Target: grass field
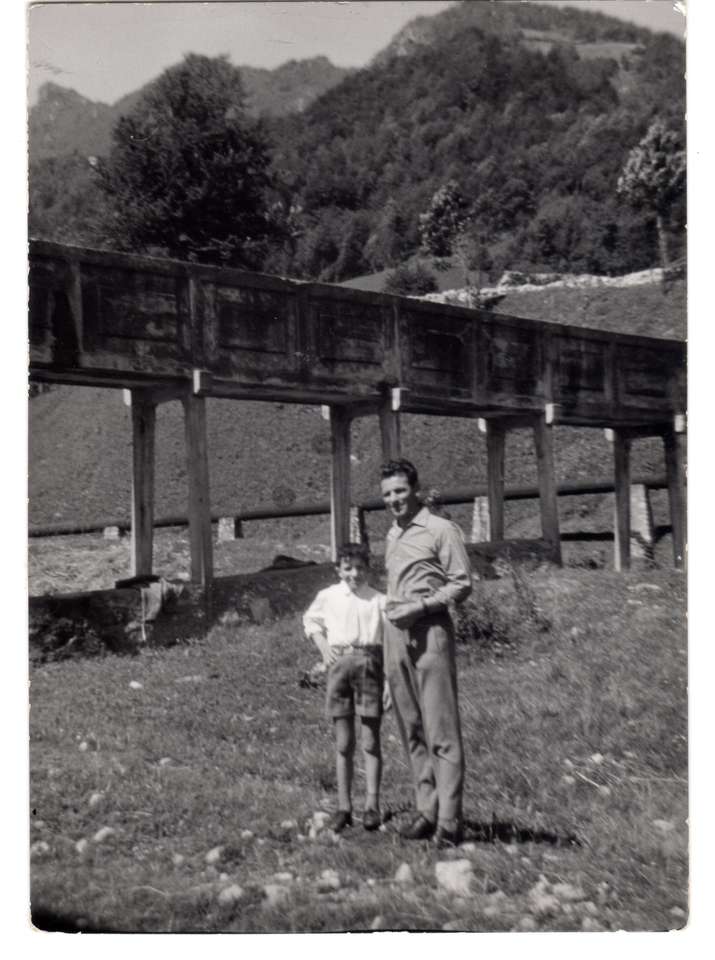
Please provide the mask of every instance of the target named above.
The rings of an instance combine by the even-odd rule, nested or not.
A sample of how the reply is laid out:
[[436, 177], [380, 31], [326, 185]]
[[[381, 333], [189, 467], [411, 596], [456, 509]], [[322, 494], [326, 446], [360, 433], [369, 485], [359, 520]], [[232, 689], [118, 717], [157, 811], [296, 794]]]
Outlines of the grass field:
[[[203, 638], [133, 657], [67, 661], [34, 669], [31, 675], [31, 796], [32, 906], [36, 924], [49, 928], [130, 931], [308, 931], [384, 929], [537, 930], [665, 930], [683, 926], [688, 913], [685, 577], [667, 569], [626, 573], [541, 567], [523, 576], [475, 584], [475, 621], [493, 624], [492, 635], [460, 644], [458, 659], [467, 766], [467, 846], [454, 853], [437, 853], [426, 843], [405, 843], [395, 829], [410, 798], [406, 765], [390, 714], [382, 728], [385, 759], [383, 810], [396, 812], [378, 834], [366, 834], [358, 824], [337, 840], [322, 830], [312, 837], [309, 822], [317, 811], [332, 809], [335, 801], [331, 732], [323, 716], [323, 690], [298, 685], [316, 655], [300, 634], [298, 613], [257, 627], [230, 612]], [[463, 897], [445, 891], [436, 883], [435, 864], [448, 859], [466, 860], [472, 887]], [[355, 807], [361, 807], [359, 775]]]

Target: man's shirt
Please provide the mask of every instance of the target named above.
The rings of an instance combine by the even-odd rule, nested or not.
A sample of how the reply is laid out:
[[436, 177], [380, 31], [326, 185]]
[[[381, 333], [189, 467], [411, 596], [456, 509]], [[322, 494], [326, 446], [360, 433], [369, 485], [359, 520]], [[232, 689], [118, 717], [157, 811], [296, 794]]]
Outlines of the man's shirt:
[[366, 584], [354, 592], [342, 581], [337, 584], [320, 591], [303, 617], [303, 625], [307, 636], [311, 637], [316, 634], [327, 637], [329, 645], [382, 645], [382, 630], [385, 595]]
[[432, 514], [426, 507], [422, 507], [404, 530], [395, 522], [388, 532], [386, 544], [386, 565], [388, 577], [388, 596], [390, 600], [424, 600], [429, 609], [438, 609], [450, 602], [457, 602], [466, 598], [472, 590], [471, 566], [459, 529], [450, 521]]

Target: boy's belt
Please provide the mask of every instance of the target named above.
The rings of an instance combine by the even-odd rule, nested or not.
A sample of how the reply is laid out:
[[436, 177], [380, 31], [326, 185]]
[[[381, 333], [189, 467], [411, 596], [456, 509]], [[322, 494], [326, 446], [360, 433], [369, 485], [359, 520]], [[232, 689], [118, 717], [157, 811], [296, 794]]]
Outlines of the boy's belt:
[[349, 644], [345, 645], [331, 645], [330, 650], [335, 652], [339, 656], [348, 655], [358, 653], [363, 653], [374, 656], [382, 654], [382, 646], [378, 644], [367, 645], [363, 644]]

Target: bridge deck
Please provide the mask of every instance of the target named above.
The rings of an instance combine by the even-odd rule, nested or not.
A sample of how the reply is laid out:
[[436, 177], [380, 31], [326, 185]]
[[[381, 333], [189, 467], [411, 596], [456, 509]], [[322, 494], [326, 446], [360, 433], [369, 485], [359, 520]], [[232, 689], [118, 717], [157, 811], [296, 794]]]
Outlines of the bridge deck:
[[669, 422], [685, 405], [685, 346], [682, 342], [612, 333], [533, 320], [314, 283], [304, 283], [234, 270], [30, 241], [30, 373], [31, 379], [112, 387], [190, 390], [203, 395], [370, 408], [388, 388], [401, 387], [401, 411], [463, 416], [534, 415], [550, 404], [554, 422], [611, 427]]

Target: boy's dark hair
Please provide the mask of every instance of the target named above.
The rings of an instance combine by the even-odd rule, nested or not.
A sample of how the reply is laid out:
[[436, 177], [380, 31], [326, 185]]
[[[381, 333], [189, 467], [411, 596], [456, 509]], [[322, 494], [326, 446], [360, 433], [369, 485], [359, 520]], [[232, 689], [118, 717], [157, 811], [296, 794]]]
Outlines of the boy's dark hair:
[[370, 563], [369, 549], [366, 544], [356, 543], [346, 543], [338, 548], [336, 564], [339, 566], [342, 560], [349, 560], [358, 559], [362, 560], [365, 565], [369, 567]]
[[411, 488], [414, 489], [419, 485], [417, 468], [407, 459], [389, 460], [381, 466], [381, 478], [384, 479], [401, 474], [405, 476]]

